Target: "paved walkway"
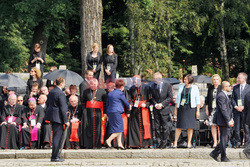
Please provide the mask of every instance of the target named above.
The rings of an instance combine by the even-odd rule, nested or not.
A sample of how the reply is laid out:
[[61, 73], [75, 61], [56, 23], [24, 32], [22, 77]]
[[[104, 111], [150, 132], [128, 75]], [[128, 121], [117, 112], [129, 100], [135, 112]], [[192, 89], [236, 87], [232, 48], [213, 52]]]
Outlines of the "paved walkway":
[[11, 167], [20, 166], [53, 166], [57, 167], [64, 166], [76, 166], [80, 167], [89, 166], [93, 167], [94, 166], [102, 166], [106, 167], [110, 166], [115, 167], [152, 167], [156, 166], [177, 167], [187, 167], [187, 166], [191, 167], [195, 166], [200, 167], [249, 167], [250, 165], [250, 161], [248, 160], [234, 160], [231, 162], [217, 162], [211, 159], [207, 160], [187, 159], [67, 159], [63, 162], [50, 162], [50, 159], [1, 159], [0, 162], [0, 167], [13, 166]]

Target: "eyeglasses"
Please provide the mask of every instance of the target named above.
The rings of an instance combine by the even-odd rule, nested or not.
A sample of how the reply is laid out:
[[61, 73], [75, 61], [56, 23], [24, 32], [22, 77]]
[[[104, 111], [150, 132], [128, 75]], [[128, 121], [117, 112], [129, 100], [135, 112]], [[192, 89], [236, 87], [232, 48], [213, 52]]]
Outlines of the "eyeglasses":
[[24, 101], [22, 100], [16, 100], [19, 102]]

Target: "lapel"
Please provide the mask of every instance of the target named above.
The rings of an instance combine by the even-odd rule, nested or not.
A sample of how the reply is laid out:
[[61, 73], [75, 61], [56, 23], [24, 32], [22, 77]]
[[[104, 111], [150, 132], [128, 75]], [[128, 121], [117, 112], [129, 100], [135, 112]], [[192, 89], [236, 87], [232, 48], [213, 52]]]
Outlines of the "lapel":
[[243, 97], [245, 97], [245, 94], [249, 92], [247, 91], [249, 87], [249, 86], [250, 85], [246, 84], [242, 92], [242, 95], [243, 100], [245, 99]]

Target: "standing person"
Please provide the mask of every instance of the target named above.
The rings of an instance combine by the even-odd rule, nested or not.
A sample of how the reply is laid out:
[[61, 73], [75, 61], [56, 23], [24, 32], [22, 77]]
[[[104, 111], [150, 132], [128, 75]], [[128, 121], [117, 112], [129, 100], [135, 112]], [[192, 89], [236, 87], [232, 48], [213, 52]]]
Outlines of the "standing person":
[[95, 148], [93, 149], [101, 148], [101, 146], [104, 142], [104, 139], [106, 127], [106, 119], [104, 118], [104, 114], [106, 114], [106, 93], [104, 89], [98, 89], [98, 81], [96, 78], [92, 78], [90, 82], [90, 89], [86, 89], [83, 94], [84, 94], [83, 99], [83, 108], [85, 108], [84, 113], [83, 111], [82, 128], [82, 139], [83, 147], [86, 148]]
[[33, 67], [30, 72], [30, 79], [28, 79], [27, 83], [26, 94], [30, 94], [31, 89], [33, 84], [36, 83], [38, 83], [38, 87], [39, 89], [43, 86], [43, 82], [41, 78], [41, 72], [37, 67]]
[[151, 130], [150, 115], [148, 108], [150, 104], [149, 97], [149, 91], [145, 84], [143, 86], [141, 83], [141, 79], [139, 75], [135, 75], [133, 78], [133, 86], [129, 89], [128, 94], [129, 92], [130, 105], [133, 106], [131, 111], [129, 124], [128, 133], [128, 146], [134, 148], [140, 148], [149, 147], [153, 145], [152, 140]]
[[83, 92], [87, 89], [89, 88], [89, 83], [92, 78], [93, 78], [94, 74], [95, 73], [91, 70], [87, 70], [85, 74], [85, 78], [83, 82], [79, 85], [80, 95], [80, 99], [82, 102], [83, 98]]
[[99, 80], [100, 70], [101, 72], [101, 67], [103, 59], [101, 53], [99, 51], [99, 45], [96, 43], [94, 43], [92, 47], [93, 49], [93, 51], [89, 52], [86, 57], [87, 70], [92, 70], [94, 73], [94, 79], [95, 77], [98, 81]]
[[[55, 85], [54, 82], [55, 81], [47, 80], [46, 83], [46, 87], [48, 88]], [[51, 72], [58, 69], [57, 68], [56, 66], [52, 66], [52, 68], [51, 66], [49, 72]]]
[[[248, 92], [245, 96], [244, 100], [245, 104], [243, 112], [244, 112], [244, 124], [246, 124], [246, 127], [249, 128], [250, 128], [250, 92]], [[244, 148], [243, 153], [248, 157], [246, 158], [250, 159], [250, 141], [249, 139], [247, 143], [245, 143], [246, 148], [245, 146], [245, 150]]]
[[104, 55], [103, 59], [104, 73], [105, 79], [105, 83], [111, 82], [115, 82], [116, 75], [116, 71], [118, 58], [117, 54], [115, 54], [113, 45], [109, 44], [107, 47], [107, 53], [108, 54]]
[[3, 149], [18, 149], [19, 145], [19, 132], [20, 126], [22, 122], [21, 119], [21, 115], [24, 107], [18, 104], [15, 103], [17, 103], [16, 98], [17, 98], [15, 94], [11, 94], [8, 99], [9, 103], [7, 106], [5, 106], [1, 113], [0, 120], [0, 134], [1, 138], [0, 143], [0, 147]]
[[[208, 117], [208, 122], [207, 122], [210, 127], [211, 125], [211, 131], [213, 139], [213, 146], [211, 147], [215, 148], [219, 142], [220, 137], [219, 128], [217, 125], [212, 122], [213, 120], [214, 114], [216, 110], [216, 97], [221, 91], [221, 79], [219, 75], [218, 74], [214, 74], [212, 77], [212, 84], [208, 89], [206, 103], [206, 114]], [[217, 136], [218, 134], [218, 138]]]
[[[157, 148], [166, 148], [168, 143], [170, 139], [170, 128], [168, 124], [169, 124], [170, 118], [170, 109], [169, 105], [173, 98], [171, 85], [167, 81], [163, 81], [162, 78], [162, 74], [158, 72], [156, 72], [153, 77], [154, 81], [154, 83], [150, 88], [150, 92], [152, 96], [151, 100], [154, 107], [153, 109], [154, 115], [156, 135]], [[162, 132], [161, 134], [161, 130], [162, 128]]]
[[45, 62], [45, 53], [44, 55], [41, 51], [41, 47], [39, 43], [36, 43], [34, 47], [34, 49], [29, 58], [28, 66], [29, 64], [28, 71], [30, 71], [33, 67], [37, 67], [41, 72], [41, 77], [43, 77], [44, 66]]
[[65, 95], [62, 90], [65, 86], [65, 79], [58, 77], [56, 80], [56, 87], [50, 91], [46, 105], [47, 105], [47, 109], [45, 117], [45, 120], [49, 121], [52, 125], [53, 135], [52, 148], [52, 152], [51, 161], [54, 162], [61, 162], [65, 160], [61, 158], [60, 157], [60, 153], [59, 151], [61, 146], [63, 131], [63, 125], [69, 126], [67, 115], [68, 108]]
[[124, 93], [122, 92], [124, 89], [125, 84], [123, 80], [117, 80], [116, 83], [116, 89], [112, 91], [108, 94], [107, 103], [107, 115], [109, 119], [109, 133], [111, 134], [109, 138], [106, 141], [106, 146], [107, 144], [108, 148], [111, 148], [111, 141], [116, 138], [117, 138], [117, 141], [118, 145], [117, 149], [120, 149], [125, 150], [125, 149], [122, 143], [122, 133], [124, 132], [123, 119], [121, 114], [124, 113], [124, 109], [123, 106], [124, 104], [127, 109], [131, 108], [126, 98]]
[[227, 162], [231, 161], [227, 158], [226, 153], [226, 146], [228, 142], [230, 134], [230, 127], [233, 127], [234, 123], [233, 119], [232, 118], [232, 106], [231, 106], [229, 98], [227, 94], [231, 89], [231, 86], [229, 82], [227, 81], [223, 81], [222, 84], [222, 92], [219, 93], [216, 98], [216, 106], [217, 104], [216, 111], [215, 115], [216, 114], [214, 118], [214, 122], [219, 126], [220, 132], [220, 141], [213, 151], [209, 154], [214, 160], [218, 161], [218, 155], [221, 154], [221, 162]]
[[177, 143], [182, 130], [183, 129], [187, 129], [188, 141], [187, 146], [188, 148], [192, 148], [191, 142], [193, 133], [193, 129], [197, 127], [197, 123], [196, 119], [199, 118], [200, 112], [200, 99], [199, 90], [197, 86], [192, 84], [194, 80], [193, 76], [189, 74], [188, 75], [184, 77], [184, 83], [186, 84], [179, 86], [179, 90], [177, 94], [177, 98], [175, 104], [174, 118], [177, 119], [177, 125], [175, 133], [175, 139], [174, 143], [173, 148], [177, 148]]
[[244, 108], [244, 104], [245, 106], [244, 99], [245, 95], [249, 92], [250, 92], [250, 85], [249, 85], [246, 83], [247, 79], [247, 74], [242, 72], [238, 74], [237, 81], [238, 85], [234, 86], [233, 89], [231, 102], [233, 107], [234, 126], [235, 133], [234, 137], [235, 143], [235, 148], [239, 148], [241, 146], [242, 142], [240, 134], [241, 127], [243, 126], [245, 134], [245, 143], [247, 143], [250, 139], [250, 134], [249, 129], [244, 123], [243, 125], [244, 116], [244, 112], [243, 114]]

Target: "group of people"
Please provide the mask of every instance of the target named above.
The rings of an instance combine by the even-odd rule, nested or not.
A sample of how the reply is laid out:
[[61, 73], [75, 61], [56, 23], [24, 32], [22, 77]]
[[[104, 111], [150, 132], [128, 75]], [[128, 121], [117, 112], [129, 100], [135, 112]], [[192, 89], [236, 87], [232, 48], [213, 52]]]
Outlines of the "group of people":
[[[93, 51], [88, 53], [86, 58], [87, 68], [84, 81], [79, 86], [79, 96], [76, 84], [65, 88], [65, 80], [59, 77], [56, 81], [47, 80], [45, 87], [42, 81], [44, 58], [40, 53], [41, 49], [39, 43], [35, 47], [30, 59], [30, 77], [27, 83], [26, 96], [17, 96], [16, 89], [4, 87], [0, 101], [1, 108], [0, 125], [0, 149], [53, 148], [51, 161], [61, 161], [59, 151], [61, 144], [63, 129], [68, 128], [65, 142], [63, 146], [66, 149], [77, 149], [81, 148], [96, 149], [104, 147], [109, 148], [117, 147], [117, 149], [123, 150], [127, 148], [156, 148], [163, 149], [168, 147], [177, 148], [179, 143], [182, 130], [186, 130], [187, 136], [187, 148], [193, 148], [193, 130], [197, 128], [198, 120], [203, 109], [208, 117], [204, 124], [211, 127], [211, 131], [213, 139], [212, 147], [216, 149], [209, 155], [218, 161], [218, 154], [221, 154], [221, 161], [229, 161], [226, 155], [226, 147], [230, 138], [233, 139], [235, 148], [241, 147], [244, 143], [245, 148], [244, 151], [248, 158], [250, 153], [250, 134], [249, 130], [250, 120], [250, 85], [246, 84], [247, 74], [243, 73], [239, 73], [237, 79], [237, 83], [233, 88], [232, 95], [228, 96], [231, 89], [230, 83], [226, 81], [221, 82], [221, 77], [217, 74], [212, 76], [212, 84], [208, 89], [207, 95], [206, 99], [200, 95], [198, 87], [193, 83], [194, 79], [192, 75], [186, 75], [183, 80], [183, 84], [179, 85], [179, 90], [175, 94], [172, 85], [162, 78], [162, 74], [158, 72], [154, 73], [153, 78], [153, 82], [147, 83], [143, 83], [140, 76], [136, 75], [132, 78], [133, 82], [133, 86], [127, 89], [123, 80], [119, 79], [115, 79], [117, 63], [117, 56], [112, 45], [108, 45], [107, 50], [107, 54], [103, 58], [99, 51], [98, 43], [93, 45]], [[106, 89], [100, 89], [99, 78], [102, 62], [104, 66]], [[171, 135], [172, 127], [175, 121], [175, 134]], [[244, 130], [244, 139], [242, 139], [241, 132], [242, 127]], [[51, 67], [50, 72], [58, 68]], [[233, 136], [230, 135], [233, 128]]]

